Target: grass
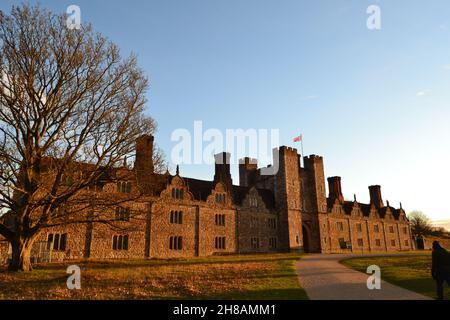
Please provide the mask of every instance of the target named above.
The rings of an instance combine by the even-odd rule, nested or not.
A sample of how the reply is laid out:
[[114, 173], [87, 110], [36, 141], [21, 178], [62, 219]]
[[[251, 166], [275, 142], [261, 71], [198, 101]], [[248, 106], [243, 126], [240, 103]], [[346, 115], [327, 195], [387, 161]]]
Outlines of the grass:
[[[353, 258], [341, 261], [341, 263], [351, 268], [365, 273], [368, 266], [371, 265], [378, 265], [381, 269], [381, 278], [386, 281], [393, 284], [418, 293], [434, 298], [436, 298], [436, 286], [435, 282], [431, 277], [431, 254], [429, 253], [426, 255], [396, 256], [377, 257], [357, 258]], [[444, 293], [445, 296], [448, 300], [450, 297], [450, 289], [446, 286]]]
[[[280, 299], [307, 299], [307, 295], [300, 285], [294, 265], [301, 255], [289, 254], [272, 254], [268, 255], [219, 256], [215, 257], [184, 259], [104, 261], [82, 261], [37, 265], [31, 273], [11, 273], [0, 268], [0, 299]], [[66, 267], [76, 263], [81, 269], [81, 290], [68, 290], [66, 286], [67, 277]]]

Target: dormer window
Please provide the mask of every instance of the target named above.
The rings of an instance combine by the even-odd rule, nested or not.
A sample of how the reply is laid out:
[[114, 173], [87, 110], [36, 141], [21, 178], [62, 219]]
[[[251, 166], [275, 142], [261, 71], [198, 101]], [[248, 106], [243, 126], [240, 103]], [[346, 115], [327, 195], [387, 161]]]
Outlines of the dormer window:
[[251, 197], [250, 200], [250, 206], [253, 207], [258, 207], [258, 201], [256, 197]]
[[172, 191], [172, 198], [177, 199], [183, 199], [184, 195], [184, 190], [182, 189], [177, 188], [173, 188]]
[[225, 203], [225, 194], [219, 194], [219, 193], [215, 195], [215, 199], [217, 203]]

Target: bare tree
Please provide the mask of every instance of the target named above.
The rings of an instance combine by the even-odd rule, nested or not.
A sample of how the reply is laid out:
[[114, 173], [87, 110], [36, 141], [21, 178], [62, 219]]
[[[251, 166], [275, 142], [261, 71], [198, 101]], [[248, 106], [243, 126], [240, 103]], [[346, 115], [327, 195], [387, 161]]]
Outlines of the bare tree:
[[41, 230], [46, 227], [95, 219], [102, 221], [102, 217], [93, 215], [85, 216], [79, 213], [85, 209], [110, 205], [111, 201], [105, 198], [99, 193], [95, 196], [87, 195], [85, 190], [91, 189], [112, 179], [119, 166], [123, 164], [125, 157], [132, 154], [136, 138], [144, 133], [151, 134], [155, 131], [156, 125], [152, 118], [144, 116], [145, 94], [149, 84], [141, 69], [137, 67], [136, 57], [121, 58], [118, 47], [99, 34], [94, 32], [90, 25], [82, 25], [80, 29], [68, 30], [65, 15], [56, 15], [38, 6], [33, 7], [25, 5], [12, 8], [10, 16], [0, 11], [0, 212], [8, 212], [0, 223], [0, 233], [12, 244], [11, 270], [31, 271], [30, 256], [31, 246]]
[[419, 211], [413, 211], [408, 214], [408, 218], [411, 224], [411, 229], [413, 234], [417, 237], [422, 237], [428, 235], [430, 235], [432, 231], [432, 227], [430, 223], [430, 220], [423, 212]]

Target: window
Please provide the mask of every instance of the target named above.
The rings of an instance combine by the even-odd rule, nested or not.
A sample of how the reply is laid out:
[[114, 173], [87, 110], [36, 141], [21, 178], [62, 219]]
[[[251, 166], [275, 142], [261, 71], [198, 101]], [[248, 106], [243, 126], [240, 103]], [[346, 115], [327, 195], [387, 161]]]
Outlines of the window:
[[128, 250], [128, 242], [129, 238], [128, 235], [114, 235], [113, 238], [113, 250]]
[[268, 218], [268, 227], [271, 229], [276, 229], [276, 219], [274, 218]]
[[276, 249], [277, 247], [277, 238], [273, 237], [269, 238], [269, 248], [272, 249]]
[[253, 216], [251, 216], [250, 219], [250, 227], [253, 228], [257, 228], [258, 226], [258, 218]]
[[171, 211], [170, 214], [170, 223], [173, 224], [182, 224], [182, 219], [183, 215], [182, 211]]
[[356, 225], [357, 231], [358, 232], [362, 232], [362, 227], [361, 223], [359, 223]]
[[66, 247], [67, 235], [66, 233], [62, 234], [57, 233], [55, 234], [51, 233], [48, 235], [47, 244], [47, 248], [48, 250], [52, 249], [54, 251], [65, 251]]
[[173, 188], [172, 191], [172, 198], [179, 199], [183, 199], [184, 195], [184, 191], [183, 189]]
[[337, 228], [339, 231], [343, 231], [344, 230], [343, 223], [344, 222], [337, 222]]
[[394, 233], [394, 227], [393, 226], [389, 226], [389, 233]]
[[376, 239], [375, 242], [375, 243], [377, 247], [381, 247], [381, 240], [380, 239]]
[[215, 201], [218, 203], [225, 203], [225, 194], [216, 194], [215, 197]]
[[325, 237], [324, 236], [323, 241], [326, 245], [327, 241], [327, 238]]
[[215, 224], [219, 226], [225, 226], [225, 214], [216, 214], [215, 217]]
[[225, 241], [226, 243], [225, 237], [215, 237], [215, 248], [218, 249], [225, 249]]
[[129, 221], [130, 219], [130, 212], [129, 208], [116, 207], [115, 219], [121, 221]]
[[403, 232], [404, 234], [408, 234], [407, 227], [403, 227]]
[[409, 241], [407, 240], [404, 241], [405, 246], [409, 246]]
[[118, 181], [117, 184], [117, 192], [126, 193], [130, 193], [131, 191], [131, 182], [122, 181]]
[[258, 201], [256, 197], [251, 197], [250, 200], [250, 206], [253, 207], [258, 207]]
[[358, 239], [357, 238], [357, 243], [359, 247], [363, 247], [364, 246], [364, 242], [362, 238]]
[[395, 240], [391, 240], [391, 246], [395, 247], [396, 245], [396, 241]]
[[296, 243], [299, 244], [300, 242], [299, 241], [299, 237], [300, 236], [296, 235]]
[[379, 233], [379, 226], [380, 225], [376, 224], [374, 226], [374, 231], [375, 233]]
[[169, 249], [172, 250], [182, 250], [182, 237], [180, 236], [171, 236], [169, 239]]
[[347, 246], [346, 242], [344, 238], [339, 238], [338, 241], [339, 241], [339, 245], [341, 249], [347, 249]]
[[251, 238], [251, 245], [252, 249], [258, 249], [260, 245], [259, 240], [259, 238]]

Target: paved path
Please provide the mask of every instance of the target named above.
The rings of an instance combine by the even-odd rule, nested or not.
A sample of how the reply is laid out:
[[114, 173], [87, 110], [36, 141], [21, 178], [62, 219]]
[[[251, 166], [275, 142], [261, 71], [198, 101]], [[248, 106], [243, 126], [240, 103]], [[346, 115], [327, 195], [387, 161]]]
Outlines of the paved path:
[[339, 263], [340, 260], [351, 257], [356, 257], [359, 255], [317, 254], [312, 254], [303, 256], [297, 263], [297, 270], [302, 285], [311, 300], [424, 300], [429, 298], [419, 294], [382, 281], [380, 290], [369, 290], [366, 285], [369, 274], [362, 273], [351, 269]]

